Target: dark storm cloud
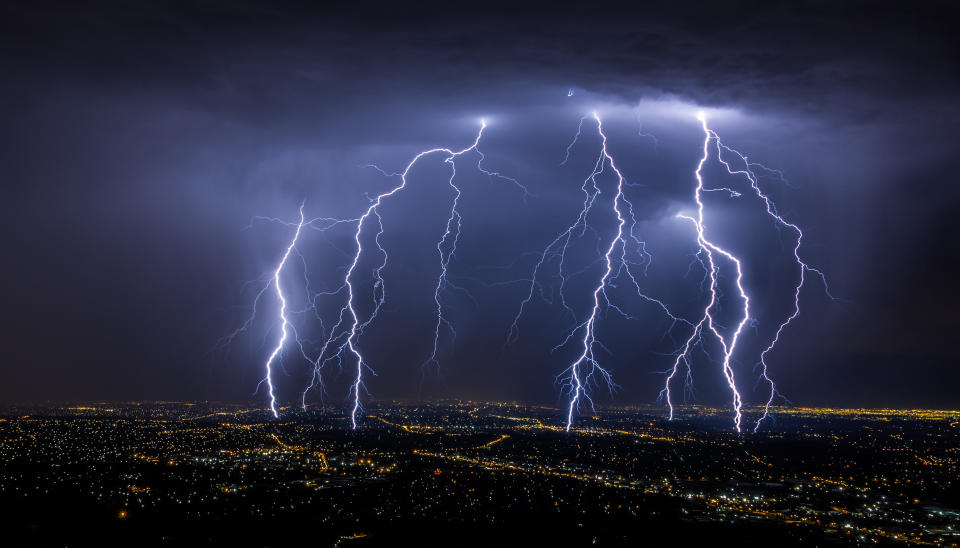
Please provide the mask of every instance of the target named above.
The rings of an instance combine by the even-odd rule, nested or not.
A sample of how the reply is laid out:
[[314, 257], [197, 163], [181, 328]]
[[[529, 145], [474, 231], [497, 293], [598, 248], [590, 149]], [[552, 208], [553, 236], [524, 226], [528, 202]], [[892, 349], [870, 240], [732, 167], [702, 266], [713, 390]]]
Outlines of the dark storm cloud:
[[[955, 85], [955, 47], [942, 3], [928, 3], [907, 12], [897, 3], [809, 3], [803, 10], [787, 3], [767, 2], [676, 6], [671, 3], [650, 3], [627, 10], [626, 4], [592, 5], [562, 11], [545, 5], [490, 5], [451, 12], [444, 4], [364, 6], [354, 10], [309, 4], [209, 2], [180, 6], [157, 2], [137, 5], [106, 2], [95, 7], [34, 3], [8, 7], [7, 33], [17, 46], [7, 49], [9, 59], [23, 74], [47, 72], [50, 78], [85, 81], [121, 89], [187, 95], [210, 109], [235, 109], [233, 115], [275, 121], [271, 107], [295, 113], [289, 102], [274, 105], [264, 99], [314, 99], [320, 112], [343, 112], [342, 103], [367, 105], [371, 96], [401, 96], [412, 88], [434, 99], [453, 93], [531, 85], [575, 85], [633, 100], [653, 92], [669, 92], [708, 104], [763, 104], [813, 112], [855, 109], [864, 115], [882, 99], [949, 97]], [[323, 102], [335, 97], [340, 109]]]
[[[467, 142], [481, 114], [494, 117], [485, 145], [490, 163], [530, 183], [538, 198], [526, 207], [508, 185], [469, 197], [460, 276], [495, 280], [489, 265], [503, 265], [550, 240], [577, 202], [576, 176], [555, 166], [582, 112], [595, 103], [614, 109], [647, 98], [729, 108], [744, 116], [716, 122], [737, 147], [786, 171], [801, 190], [781, 193], [781, 205], [808, 227], [809, 252], [851, 304], [833, 305], [811, 289], [803, 323], [788, 337], [777, 372], [789, 396], [814, 403], [957, 405], [956, 397], [901, 381], [909, 369], [937, 384], [957, 380], [948, 343], [956, 331], [948, 311], [957, 304], [945, 250], [951, 249], [959, 194], [946, 175], [956, 172], [957, 50], [945, 4], [831, 3], [644, 4], [596, 4], [561, 10], [552, 5], [490, 5], [452, 11], [449, 5], [326, 7], [317, 3], [205, 2], [192, 4], [103, 2], [87, 5], [30, 2], [3, 7], [3, 210], [6, 235], [5, 303], [6, 381], [0, 396], [10, 399], [85, 397], [243, 398], [258, 380], [264, 329], [232, 349], [227, 359], [207, 353], [216, 340], [242, 321], [249, 298], [238, 286], [268, 269], [288, 234], [278, 226], [258, 225], [243, 231], [253, 214], [290, 218], [302, 199], [315, 214], [351, 215], [365, 205], [364, 195], [389, 183], [358, 166], [372, 161], [394, 170], [420, 147]], [[563, 326], [532, 321], [526, 343], [512, 354], [496, 352], [516, 301], [516, 291], [477, 289], [494, 306], [473, 310], [469, 302], [456, 302], [463, 337], [442, 382], [428, 388], [429, 393], [551, 400], [550, 379], [566, 358], [546, 355]], [[653, 113], [643, 122], [664, 144], [658, 155], [624, 148], [634, 159], [630, 169], [651, 189], [643, 200], [649, 232], [662, 235], [662, 277], [688, 252], [682, 230], [663, 220], [689, 200], [689, 173], [700, 139], [695, 125]], [[416, 396], [424, 342], [416, 324], [430, 318], [411, 290], [398, 296], [369, 334], [381, 376], [370, 388], [376, 396]], [[392, 283], [405, 288], [434, 260], [432, 242], [449, 197], [439, 190], [401, 199], [387, 215], [398, 260]], [[617, 401], [651, 401], [659, 328], [649, 325], [650, 340], [619, 351], [618, 377], [628, 389]], [[329, 284], [345, 257], [315, 235], [317, 267]], [[610, 125], [622, 143], [636, 130], [632, 112]], [[419, 225], [405, 221], [412, 211], [437, 213]], [[626, 328], [610, 327], [625, 340], [640, 336]], [[440, 177], [437, 166], [424, 168], [425, 179]], [[350, 251], [345, 234], [329, 238]], [[717, 380], [704, 370], [704, 389]]]

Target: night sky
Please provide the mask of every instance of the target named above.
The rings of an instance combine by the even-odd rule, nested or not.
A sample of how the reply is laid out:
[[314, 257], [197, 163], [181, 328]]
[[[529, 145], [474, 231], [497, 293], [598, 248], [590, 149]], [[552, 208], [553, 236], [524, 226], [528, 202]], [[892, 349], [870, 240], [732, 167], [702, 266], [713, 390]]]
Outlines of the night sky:
[[[436, 247], [452, 198], [442, 159], [425, 160], [413, 171], [409, 191], [384, 204], [387, 303], [359, 342], [376, 374], [367, 384], [376, 398], [460, 397], [559, 402], [555, 378], [576, 355], [573, 346], [550, 353], [573, 322], [557, 305], [536, 300], [521, 321], [521, 340], [502, 348], [525, 286], [509, 281], [530, 277], [532, 257], [576, 217], [599, 141], [589, 123], [568, 164], [559, 165], [581, 117], [594, 109], [602, 116], [653, 259], [643, 287], [691, 318], [703, 301], [697, 272], [684, 276], [696, 245], [690, 225], [674, 217], [689, 210], [703, 135], [692, 113], [702, 106], [725, 143], [786, 174], [790, 185], [763, 180], [782, 212], [806, 230], [804, 258], [827, 274], [836, 303], [812, 282], [802, 292], [802, 312], [769, 360], [783, 394], [799, 405], [960, 407], [955, 259], [960, 202], [958, 39], [947, 2], [741, 3], [584, 3], [575, 8], [498, 3], [390, 5], [355, 3], [332, 10], [318, 2], [6, 2], [0, 10], [0, 167], [0, 217], [3, 239], [0, 399], [5, 401], [154, 399], [251, 401], [273, 341], [276, 303], [267, 296], [251, 329], [225, 348], [217, 343], [246, 320], [256, 291], [292, 236], [291, 228], [255, 216], [295, 220], [302, 201], [308, 216], [354, 217], [395, 182], [363, 164], [399, 171], [418, 151], [436, 146], [463, 148], [473, 141], [481, 116], [489, 122], [481, 145], [487, 167], [517, 178], [534, 194], [525, 201], [516, 186], [479, 175], [466, 160], [458, 169], [464, 230], [450, 273], [476, 300], [452, 293], [445, 301], [459, 335], [452, 348], [444, 338], [440, 370], [420, 370], [432, 337], [432, 289], [438, 270]], [[710, 224], [716, 237], [742, 254], [757, 320], [736, 357], [739, 383], [748, 403], [762, 402], [752, 365], [791, 305], [790, 236], [779, 236], [756, 202], [712, 196]], [[620, 386], [610, 403], [654, 403], [674, 346], [661, 313], [622, 293], [637, 321], [606, 317], [597, 328], [610, 353], [599, 355]], [[353, 252], [351, 229], [306, 232], [299, 243], [314, 291], [335, 286]], [[581, 320], [598, 270], [588, 237], [571, 259], [570, 270], [585, 269], [566, 289]], [[727, 403], [719, 368], [701, 355], [694, 367], [697, 402]], [[277, 378], [282, 401], [297, 399], [309, 366], [290, 351]], [[326, 402], [342, 403], [349, 378], [329, 369]], [[306, 314], [295, 321], [308, 346], [320, 339], [319, 320]], [[317, 311], [328, 327], [343, 300], [325, 298]], [[302, 299], [303, 271], [295, 268], [283, 280]], [[599, 211], [596, 227], [605, 242], [612, 224]], [[369, 276], [363, 276], [361, 303], [370, 304]], [[360, 263], [366, 273], [379, 259], [369, 255]]]

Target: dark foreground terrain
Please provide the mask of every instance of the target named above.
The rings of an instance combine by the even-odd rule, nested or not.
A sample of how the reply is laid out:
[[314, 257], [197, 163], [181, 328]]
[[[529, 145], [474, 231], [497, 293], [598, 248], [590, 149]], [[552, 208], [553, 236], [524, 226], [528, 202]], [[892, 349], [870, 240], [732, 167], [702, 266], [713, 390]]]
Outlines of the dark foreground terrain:
[[669, 423], [658, 409], [608, 409], [596, 417], [584, 417], [572, 432], [564, 432], [553, 409], [493, 403], [459, 402], [424, 405], [379, 404], [368, 407], [357, 431], [351, 431], [341, 409], [286, 410], [279, 421], [260, 410], [212, 404], [158, 403], [97, 404], [8, 408], [0, 412], [0, 499], [4, 546], [180, 546], [184, 545], [283, 546], [305, 540], [309, 546], [634, 546], [664, 543], [754, 546], [863, 545], [960, 545], [960, 416], [959, 412], [795, 409], [778, 411], [776, 422], [755, 433], [733, 433], [726, 409], [691, 408]]

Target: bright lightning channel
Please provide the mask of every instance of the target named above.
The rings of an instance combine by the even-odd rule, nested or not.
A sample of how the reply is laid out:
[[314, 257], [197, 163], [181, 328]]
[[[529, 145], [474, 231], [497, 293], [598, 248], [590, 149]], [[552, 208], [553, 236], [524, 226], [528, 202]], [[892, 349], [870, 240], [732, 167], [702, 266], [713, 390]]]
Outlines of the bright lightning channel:
[[[799, 226], [787, 220], [780, 214], [771, 198], [760, 189], [758, 177], [753, 170], [754, 166], [776, 175], [781, 181], [785, 180], [781, 171], [768, 168], [760, 164], [750, 162], [746, 156], [722, 143], [718, 135], [711, 130], [710, 134], [715, 144], [718, 161], [723, 164], [728, 173], [732, 175], [742, 175], [747, 178], [753, 191], [764, 203], [766, 212], [774, 221], [778, 227], [784, 226], [796, 234], [796, 242], [791, 252], [799, 272], [798, 281], [794, 289], [793, 309], [791, 314], [779, 324], [774, 336], [768, 346], [761, 352], [758, 364], [761, 368], [761, 378], [769, 384], [769, 396], [764, 405], [764, 412], [754, 425], [754, 432], [758, 431], [763, 421], [769, 417], [770, 409], [777, 394], [776, 386], [769, 373], [766, 357], [777, 345], [784, 330], [800, 313], [800, 292], [807, 279], [807, 274], [811, 273], [818, 277], [823, 284], [823, 289], [827, 296], [833, 300], [825, 275], [821, 270], [811, 266], [801, 258], [800, 253], [803, 237], [803, 232]], [[723, 157], [724, 150], [734, 155], [744, 164], [742, 169], [733, 168]]]
[[267, 386], [271, 412], [275, 418], [279, 417], [272, 376], [272, 364], [279, 356], [288, 337], [288, 330], [294, 329], [287, 316], [287, 301], [282, 289], [280, 277], [284, 267], [296, 244], [304, 224], [303, 205], [301, 204], [299, 211], [300, 219], [293, 237], [273, 274], [273, 284], [275, 288], [278, 301], [280, 303], [279, 314], [281, 325], [281, 336], [265, 363], [265, 376], [263, 380]]
[[[363, 214], [359, 217], [354, 235], [356, 250], [344, 277], [344, 286], [347, 292], [346, 304], [340, 310], [338, 321], [334, 326], [314, 362], [314, 373], [311, 383], [304, 392], [304, 396], [314, 385], [324, 364], [334, 359], [341, 363], [345, 352], [349, 353], [356, 364], [354, 379], [347, 394], [351, 402], [350, 418], [352, 428], [357, 429], [357, 416], [361, 408], [361, 391], [365, 389], [363, 373], [365, 369], [373, 371], [366, 362], [357, 345], [357, 339], [364, 329], [375, 320], [385, 300], [385, 284], [381, 273], [388, 263], [388, 254], [381, 241], [384, 229], [379, 209], [383, 201], [406, 188], [410, 171], [423, 158], [430, 155], [441, 153], [445, 156], [444, 162], [451, 166], [451, 173], [447, 182], [454, 192], [454, 197], [443, 235], [437, 244], [441, 270], [435, 288], [434, 297], [437, 313], [431, 354], [424, 363], [439, 365], [438, 357], [441, 329], [446, 326], [455, 338], [456, 333], [451, 322], [445, 317], [441, 296], [447, 289], [464, 290], [450, 282], [447, 275], [450, 263], [455, 254], [462, 225], [462, 217], [458, 209], [461, 190], [455, 182], [456, 173], [455, 160], [468, 152], [474, 152], [479, 156], [475, 166], [482, 174], [512, 183], [522, 191], [524, 199], [530, 195], [526, 188], [515, 179], [482, 167], [485, 157], [478, 147], [487, 123], [481, 119], [480, 128], [473, 142], [467, 147], [457, 151], [441, 147], [425, 150], [415, 155], [401, 173], [389, 173], [375, 166], [371, 166], [386, 175], [398, 177], [400, 181], [395, 187], [376, 196]], [[375, 298], [375, 308], [362, 323], [355, 307], [355, 291], [353, 276], [364, 250], [361, 239], [365, 223], [371, 216], [375, 217], [378, 228], [374, 241], [383, 260], [374, 271]], [[339, 332], [346, 319], [350, 326]], [[337, 349], [329, 356], [324, 358], [331, 347]]]
[[[701, 317], [690, 336], [678, 351], [674, 362], [660, 395], [666, 400], [669, 408], [669, 419], [674, 419], [674, 409], [670, 385], [683, 363], [690, 379], [690, 351], [702, 341], [704, 327], [717, 338], [723, 348], [722, 371], [732, 393], [735, 426], [737, 431], [741, 431], [742, 415], [742, 399], [736, 385], [731, 360], [744, 328], [750, 320], [749, 310], [750, 300], [743, 286], [743, 274], [740, 259], [708, 239], [705, 234], [703, 192], [724, 191], [732, 197], [740, 197], [740, 193], [729, 188], [713, 188], [705, 187], [702, 174], [703, 167], [709, 158], [711, 141], [715, 146], [717, 159], [726, 169], [729, 175], [745, 175], [755, 195], [764, 201], [766, 212], [779, 227], [784, 226], [796, 233], [797, 237], [792, 253], [799, 270], [799, 280], [794, 289], [794, 299], [792, 313], [780, 323], [771, 342], [761, 353], [758, 365], [762, 367], [761, 378], [769, 384], [770, 391], [763, 413], [754, 426], [754, 431], [758, 430], [763, 420], [767, 418], [777, 392], [776, 386], [769, 373], [766, 357], [776, 346], [783, 331], [800, 314], [799, 295], [809, 272], [817, 275], [823, 283], [826, 294], [832, 299], [823, 271], [810, 266], [801, 259], [799, 252], [803, 236], [802, 230], [779, 214], [773, 201], [760, 189], [758, 179], [752, 168], [757, 167], [776, 174], [782, 179], [782, 173], [748, 161], [746, 156], [723, 144], [717, 134], [708, 127], [704, 113], [696, 114], [704, 133], [703, 154], [695, 171], [696, 185], [694, 196], [697, 207], [697, 218], [681, 214], [677, 217], [693, 222], [696, 230], [699, 249], [697, 257], [706, 268], [709, 281], [709, 299]], [[713, 314], [719, 298], [717, 285], [718, 267], [714, 253], [723, 257], [735, 265], [737, 273], [736, 284], [742, 304], [743, 315], [736, 327], [726, 338], [718, 330]], [[742, 169], [734, 168], [723, 156], [724, 151], [737, 156], [744, 165]]]
[[[635, 234], [634, 206], [624, 194], [624, 187], [629, 185], [608, 149], [601, 119], [596, 113], [592, 113], [601, 141], [600, 151], [592, 171], [583, 182], [584, 201], [580, 212], [575, 221], [546, 246], [539, 256], [529, 280], [528, 290], [510, 327], [506, 344], [511, 344], [519, 338], [519, 322], [526, 307], [534, 297], [538, 283], [538, 275], [548, 260], [558, 259], [561, 284], [559, 291], [561, 303], [565, 310], [576, 318], [575, 313], [567, 303], [564, 293], [564, 285], [571, 274], [563, 272], [566, 253], [574, 237], [581, 237], [589, 227], [587, 218], [601, 193], [597, 179], [608, 167], [616, 176], [617, 188], [610, 206], [617, 219], [617, 231], [601, 257], [604, 267], [603, 274], [592, 292], [592, 306], [586, 319], [576, 324], [566, 337], [554, 350], [564, 346], [582, 331], [580, 355], [558, 376], [558, 380], [570, 395], [566, 416], [566, 431], [571, 429], [576, 412], [584, 401], [593, 407], [590, 389], [602, 382], [612, 391], [615, 387], [610, 372], [598, 363], [594, 350], [597, 346], [603, 347], [596, 336], [597, 318], [603, 310], [612, 310], [628, 319], [635, 318], [610, 300], [607, 290], [619, 276], [626, 273], [640, 298], [655, 305], [673, 320], [670, 330], [679, 322], [692, 326], [689, 321], [674, 315], [663, 302], [643, 293], [631, 266], [636, 264], [627, 260], [627, 239], [633, 242], [643, 259], [644, 270], [648, 267], [651, 258], [644, 243]], [[581, 119], [572, 142], [567, 146], [561, 166], [569, 160], [571, 151], [582, 134], [585, 117]], [[629, 230], [625, 230], [630, 218]]]
[[[787, 183], [782, 172], [750, 161], [746, 156], [722, 143], [717, 133], [708, 127], [704, 112], [696, 114], [704, 133], [703, 152], [695, 171], [694, 201], [697, 205], [696, 216], [681, 214], [676, 216], [694, 224], [699, 248], [695, 256], [704, 269], [709, 298], [696, 324], [673, 314], [664, 302], [644, 294], [632, 267], [642, 266], [644, 275], [653, 258], [635, 232], [637, 223], [634, 208], [624, 192], [624, 186], [630, 186], [611, 155], [601, 119], [593, 112], [601, 147], [593, 169], [580, 186], [585, 198], [577, 219], [543, 249], [530, 277], [528, 290], [511, 325], [507, 338], [507, 345], [519, 339], [519, 321], [538, 288], [541, 297], [545, 298], [537, 278], [546, 263], [559, 260], [559, 297], [564, 310], [575, 319], [575, 324], [554, 352], [582, 333], [580, 354], [557, 378], [570, 397], [566, 415], [566, 430], [571, 430], [575, 413], [584, 402], [593, 407], [591, 389], [602, 382], [612, 391], [615, 387], [610, 372], [598, 363], [594, 347], [605, 348], [596, 335], [598, 315], [611, 309], [627, 319], [636, 319], [609, 298], [607, 291], [625, 274], [641, 299], [655, 305], [673, 321], [668, 333], [680, 322], [693, 329], [689, 337], [678, 348], [660, 395], [667, 402], [671, 421], [675, 412], [671, 384], [684, 365], [687, 383], [691, 383], [691, 351], [704, 343], [704, 335], [713, 335], [723, 348], [721, 368], [731, 393], [736, 431], [741, 431], [743, 401], [735, 380], [732, 360], [744, 330], [750, 322], [750, 298], [743, 285], [743, 270], [740, 258], [706, 237], [704, 193], [723, 192], [734, 198], [743, 195], [730, 187], [707, 187], [702, 172], [714, 149], [718, 160], [730, 174], [746, 177], [754, 194], [764, 202], [767, 214], [779, 230], [782, 226], [797, 235], [792, 252], [799, 273], [791, 312], [778, 326], [772, 339], [760, 354], [757, 368], [761, 369], [760, 378], [770, 387], [763, 413], [754, 426], [756, 432], [769, 414], [778, 391], [768, 369], [767, 356], [777, 345], [783, 332], [800, 314], [799, 295], [810, 274], [820, 278], [827, 296], [833, 299], [824, 273], [801, 259], [802, 229], [782, 216], [769, 196], [762, 191], [756, 170]], [[365, 369], [372, 371], [358, 348], [357, 339], [376, 318], [385, 300], [385, 285], [382, 273], [389, 259], [381, 240], [385, 230], [379, 208], [385, 199], [405, 189], [411, 169], [427, 155], [444, 154], [444, 163], [451, 165], [447, 184], [454, 193], [444, 231], [436, 245], [440, 267], [433, 297], [436, 312], [431, 351], [422, 366], [440, 366], [438, 357], [442, 331], [446, 329], [454, 341], [457, 331], [446, 316], [442, 295], [450, 290], [469, 294], [466, 289], [451, 282], [447, 273], [457, 250], [463, 220], [458, 207], [463, 193], [456, 181], [456, 160], [472, 151], [478, 156], [475, 166], [480, 173], [515, 184], [523, 193], [524, 200], [532, 194], [515, 179], [482, 167], [485, 157], [479, 147], [487, 123], [482, 120], [474, 141], [464, 149], [432, 148], [416, 154], [402, 172], [390, 173], [371, 165], [386, 176], [399, 177], [399, 184], [372, 199], [362, 216], [350, 219], [318, 218], [305, 221], [302, 204], [297, 224], [271, 218], [256, 217], [295, 228], [295, 233], [272, 275], [255, 296], [251, 317], [226, 340], [246, 331], [255, 317], [260, 299], [273, 285], [279, 304], [280, 337], [265, 363], [265, 378], [271, 411], [275, 418], [279, 415], [272, 372], [292, 332], [303, 356], [314, 365], [311, 381], [302, 394], [304, 406], [307, 392], [321, 384], [320, 370], [332, 359], [342, 365], [346, 354], [356, 363], [355, 375], [349, 389], [351, 426], [356, 429]], [[290, 311], [280, 278], [292, 253], [302, 256], [296, 248], [302, 229], [307, 226], [322, 232], [344, 223], [357, 223], [353, 237], [356, 248], [339, 288], [315, 294], [308, 309]], [[566, 253], [574, 239], [583, 237], [588, 229], [600, 240], [601, 236], [586, 220], [602, 193], [597, 179], [608, 169], [614, 173], [618, 185], [610, 207], [617, 220], [617, 231], [597, 261], [603, 263], [603, 274], [592, 292], [592, 306], [586, 319], [577, 323], [577, 314], [566, 302], [565, 285], [571, 276], [584, 272], [565, 272]], [[334, 295], [347, 291], [346, 300], [316, 359], [307, 358], [289, 315], [316, 309], [315, 301], [320, 295]], [[361, 241], [364, 225], [373, 216], [378, 227], [374, 240], [382, 260], [374, 270], [374, 309], [362, 322], [355, 306], [354, 274], [364, 252]], [[736, 268], [735, 283], [743, 312], [734, 328], [724, 335], [713, 314], [720, 308], [719, 271], [723, 261]], [[582, 117], [574, 137], [566, 149], [561, 165], [566, 164], [589, 116]], [[639, 263], [628, 260], [628, 241], [641, 258]], [[656, 140], [655, 136], [639, 131], [640, 136]], [[310, 288], [304, 261], [304, 281]], [[730, 154], [737, 167], [725, 158]]]
[[[607, 283], [613, 270], [613, 263], [611, 257], [618, 243], [625, 246], [623, 239], [623, 231], [626, 221], [620, 209], [621, 199], [623, 195], [624, 177], [616, 166], [612, 157], [607, 150], [607, 138], [603, 131], [601, 119], [594, 112], [593, 116], [597, 123], [597, 129], [602, 141], [601, 158], [591, 177], [596, 185], [595, 178], [603, 171], [603, 163], [606, 162], [615, 173], [618, 181], [617, 190], [612, 202], [612, 206], [618, 220], [616, 236], [612, 240], [604, 256], [605, 271], [593, 293], [593, 305], [587, 320], [583, 323], [584, 335], [582, 341], [583, 351], [568, 369], [573, 390], [568, 407], [566, 430], [570, 431], [574, 412], [578, 407], [581, 397], [589, 399], [589, 393], [584, 390], [584, 384], [597, 372], [609, 386], [613, 386], [610, 373], [599, 365], [594, 355], [596, 319], [600, 308], [601, 293], [605, 301], [610, 302], [606, 292]], [[589, 368], [583, 379], [580, 378], [583, 373], [581, 368], [587, 364]]]

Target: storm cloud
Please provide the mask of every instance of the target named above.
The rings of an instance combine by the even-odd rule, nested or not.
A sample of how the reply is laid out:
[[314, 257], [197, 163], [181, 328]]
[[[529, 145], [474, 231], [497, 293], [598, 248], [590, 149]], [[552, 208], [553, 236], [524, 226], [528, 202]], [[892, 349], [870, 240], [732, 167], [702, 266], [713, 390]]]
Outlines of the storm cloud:
[[[555, 307], [539, 301], [521, 325], [524, 338], [513, 347], [501, 348], [523, 289], [512, 281], [530, 275], [529, 252], [539, 250], [575, 216], [597, 139], [587, 130], [567, 166], [558, 165], [582, 115], [596, 109], [610, 126], [611, 144], [634, 186], [629, 189], [653, 258], [647, 288], [693, 315], [699, 296], [696, 276], [683, 278], [696, 242], [674, 214], [689, 207], [702, 134], [690, 113], [701, 107], [719, 113], [711, 123], [728, 144], [785, 173], [792, 186], [769, 183], [781, 209], [807, 230], [805, 257], [828, 274], [837, 303], [813, 285], [803, 291], [804, 311], [770, 362], [783, 392], [799, 404], [957, 406], [955, 349], [957, 295], [951, 263], [958, 235], [957, 139], [958, 45], [946, 3], [722, 3], [592, 3], [568, 9], [549, 4], [377, 5], [331, 8], [315, 3], [231, 2], [9, 3], [2, 8], [2, 217], [4, 238], [2, 398], [13, 401], [52, 399], [248, 399], [262, 375], [262, 360], [271, 340], [269, 306], [253, 331], [224, 351], [214, 347], [250, 313], [251, 284], [273, 266], [290, 230], [254, 216], [293, 219], [302, 201], [309, 215], [354, 216], [392, 182], [364, 164], [399, 170], [417, 151], [434, 146], [467, 147], [482, 116], [490, 122], [482, 146], [489, 166], [523, 181], [535, 195], [525, 201], [514, 186], [463, 170], [463, 240], [451, 273], [477, 300], [453, 295], [448, 303], [460, 337], [444, 349], [441, 372], [420, 371], [429, 344], [430, 280], [436, 268], [436, 246], [451, 198], [441, 160], [423, 163], [409, 192], [384, 207], [385, 243], [391, 250], [386, 309], [362, 340], [377, 375], [368, 382], [374, 397], [480, 397], [555, 402], [554, 376], [566, 366], [570, 353], [550, 351], [568, 327]], [[716, 206], [719, 234], [749, 254], [759, 322], [737, 366], [751, 402], [753, 357], [788, 306], [790, 281], [777, 232], [746, 204]], [[653, 402], [673, 344], [657, 311], [637, 306], [645, 321], [606, 323], [607, 361], [622, 388], [610, 402]], [[353, 248], [349, 233], [308, 233], [302, 248], [315, 289], [334, 286]], [[698, 399], [717, 403], [726, 399], [718, 372], [705, 363], [696, 370]], [[289, 356], [280, 384], [289, 400], [304, 381], [306, 365]], [[345, 397], [344, 379], [331, 372], [326, 399], [337, 404]], [[330, 298], [319, 310], [328, 323], [339, 305]], [[583, 296], [589, 274], [570, 290]]]

